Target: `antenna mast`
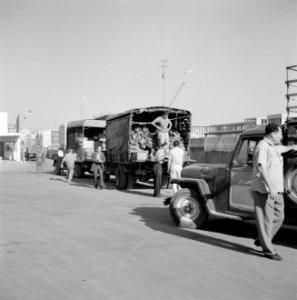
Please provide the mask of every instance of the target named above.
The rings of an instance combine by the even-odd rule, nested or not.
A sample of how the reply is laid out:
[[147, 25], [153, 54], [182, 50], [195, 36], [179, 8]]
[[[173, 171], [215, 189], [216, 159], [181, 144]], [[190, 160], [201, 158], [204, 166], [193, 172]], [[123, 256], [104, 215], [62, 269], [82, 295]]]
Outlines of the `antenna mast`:
[[165, 70], [168, 66], [168, 61], [166, 60], [161, 60], [162, 66], [161, 64], [162, 70], [162, 78], [163, 82], [162, 97], [162, 106], [166, 105], [165, 104], [165, 74], [166, 76]]

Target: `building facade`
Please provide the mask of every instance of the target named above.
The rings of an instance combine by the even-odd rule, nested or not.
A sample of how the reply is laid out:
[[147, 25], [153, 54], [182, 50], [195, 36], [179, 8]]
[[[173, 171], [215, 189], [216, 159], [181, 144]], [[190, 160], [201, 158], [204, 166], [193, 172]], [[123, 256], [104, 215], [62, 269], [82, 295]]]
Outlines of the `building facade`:
[[8, 122], [8, 113], [6, 112], [0, 112], [0, 160], [9, 160], [20, 161], [21, 157], [21, 153], [20, 134], [16, 132], [9, 132], [8, 127], [9, 129]]
[[40, 130], [42, 131], [37, 131], [35, 134], [35, 144], [43, 148], [46, 148], [59, 145], [59, 131], [57, 130]]

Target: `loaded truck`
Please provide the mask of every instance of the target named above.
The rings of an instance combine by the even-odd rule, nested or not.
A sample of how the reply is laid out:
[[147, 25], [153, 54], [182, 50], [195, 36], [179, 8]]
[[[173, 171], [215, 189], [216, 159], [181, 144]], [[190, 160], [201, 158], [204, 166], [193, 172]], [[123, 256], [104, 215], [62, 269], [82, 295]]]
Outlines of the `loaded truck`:
[[[82, 177], [85, 172], [90, 172], [92, 163], [92, 155], [100, 140], [105, 138], [105, 132], [106, 120], [101, 120], [87, 119], [85, 120], [81, 120], [69, 122], [60, 126], [59, 129], [59, 134], [60, 144], [62, 148], [66, 149], [73, 148], [77, 154], [77, 160], [75, 164], [74, 173], [74, 177]], [[54, 161], [55, 171], [56, 174], [60, 174], [65, 167], [61, 165], [62, 158], [56, 157]]]
[[[156, 128], [152, 123], [156, 118], [162, 115], [165, 111], [169, 111], [169, 118], [172, 123], [172, 127], [169, 133], [170, 145], [175, 140], [179, 140], [187, 153], [189, 153], [190, 147], [191, 112], [184, 110], [160, 106], [155, 107], [150, 107], [134, 109], [118, 114], [110, 116], [106, 119], [106, 161], [104, 165], [104, 177], [105, 181], [109, 180], [110, 175], [115, 175], [116, 187], [119, 189], [132, 189], [136, 180], [146, 182], [153, 177], [154, 154], [159, 147], [158, 142], [158, 133]], [[164, 186], [168, 183], [167, 164], [163, 163], [163, 184]]]
[[[226, 165], [222, 164], [192, 164], [184, 168], [179, 179], [172, 179], [170, 183], [177, 183], [182, 188], [172, 197], [163, 203], [169, 206], [169, 211], [173, 220], [178, 226], [186, 228], [199, 228], [207, 223], [208, 220], [218, 217], [239, 220], [249, 220], [254, 219], [254, 203], [249, 191], [251, 183], [253, 155], [254, 150], [258, 143], [265, 136], [265, 126], [245, 130], [240, 136], [230, 161]], [[297, 225], [297, 151], [290, 151], [283, 154], [284, 158], [285, 208], [285, 224]], [[297, 117], [287, 121], [283, 127], [283, 144], [288, 145], [297, 144]]]

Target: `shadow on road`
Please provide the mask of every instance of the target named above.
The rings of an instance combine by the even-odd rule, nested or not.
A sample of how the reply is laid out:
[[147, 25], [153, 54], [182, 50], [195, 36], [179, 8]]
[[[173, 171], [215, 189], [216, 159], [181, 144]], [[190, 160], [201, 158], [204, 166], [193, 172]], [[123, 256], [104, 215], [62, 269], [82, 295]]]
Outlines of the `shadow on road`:
[[[73, 186], [80, 187], [90, 188], [94, 189], [94, 186], [93, 179], [79, 179], [73, 178], [71, 183], [69, 183]], [[52, 181], [59, 181], [68, 184], [66, 177], [58, 178], [54, 178], [52, 177], [48, 179]], [[114, 184], [110, 183], [105, 183], [106, 188], [104, 188], [108, 190], [112, 189], [115, 189]]]
[[[250, 221], [246, 222], [226, 219], [218, 219], [220, 220], [215, 220], [207, 225], [204, 229], [206, 231], [217, 232], [231, 235], [241, 237], [254, 239], [257, 235], [257, 230], [256, 226], [255, 221]], [[297, 249], [296, 231], [297, 229], [290, 228], [283, 226], [277, 234], [272, 242], [275, 244], [281, 245]]]
[[117, 191], [129, 194], [138, 195], [152, 198], [152, 194], [150, 193], [149, 195], [149, 193], [133, 190], [119, 190]]
[[176, 227], [173, 224], [168, 215], [168, 209], [164, 208], [138, 207], [132, 210], [131, 214], [139, 216], [143, 219], [140, 220], [147, 226], [154, 230], [159, 231], [166, 233], [193, 240], [226, 249], [247, 254], [259, 256], [263, 256], [264, 254], [252, 248], [232, 242], [210, 236], [207, 236], [207, 232], [204, 230], [205, 234], [200, 234], [199, 231], [190, 231]]
[[25, 173], [32, 174], [39, 174], [37, 175], [45, 174], [43, 175], [49, 174], [53, 174], [53, 172], [51, 171], [44, 171], [40, 172], [34, 171], [28, 171]]
[[[170, 234], [198, 241], [222, 248], [244, 253], [254, 255], [262, 256], [262, 253], [252, 248], [232, 242], [217, 238], [212, 237], [207, 235], [208, 232], [215, 232], [246, 238], [254, 239], [257, 234], [257, 230], [256, 225], [252, 223], [225, 219], [213, 221], [203, 228], [203, 234], [200, 234], [199, 231], [190, 231], [176, 227], [173, 223], [169, 215], [168, 208], [139, 207], [132, 210], [131, 214], [140, 216], [142, 221], [149, 227], [157, 231], [161, 231]], [[286, 228], [282, 228], [276, 236], [274, 243], [285, 246], [297, 249], [296, 230]]]

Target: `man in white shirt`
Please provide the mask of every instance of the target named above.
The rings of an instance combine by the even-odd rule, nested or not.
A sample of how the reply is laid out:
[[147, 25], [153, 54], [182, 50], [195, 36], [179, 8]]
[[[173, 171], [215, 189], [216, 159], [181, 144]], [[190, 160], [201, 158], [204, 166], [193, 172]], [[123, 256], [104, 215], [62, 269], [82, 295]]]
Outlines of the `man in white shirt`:
[[67, 180], [70, 185], [71, 182], [73, 177], [74, 171], [75, 163], [77, 160], [77, 156], [75, 152], [74, 153], [74, 149], [70, 148], [68, 153], [66, 154], [61, 163], [62, 167], [64, 163], [65, 162], [67, 166]]
[[259, 236], [259, 240], [255, 240], [255, 246], [262, 246], [265, 257], [275, 260], [281, 260], [281, 258], [275, 250], [272, 243], [272, 240], [282, 225], [284, 218], [284, 201], [283, 194], [284, 190], [283, 167], [283, 158], [281, 154], [290, 150], [297, 150], [297, 145], [285, 146], [281, 145], [282, 135], [282, 130], [280, 125], [271, 123], [266, 126], [265, 130], [266, 134], [263, 140], [260, 141], [255, 150], [253, 161], [253, 171], [251, 188], [251, 192], [254, 200], [255, 210], [255, 217]]
[[[170, 150], [168, 160], [168, 173], [170, 174], [170, 178], [180, 178], [182, 169], [183, 168], [184, 158], [185, 151], [179, 147], [180, 143], [178, 140], [177, 140], [173, 142], [173, 144], [174, 148]], [[176, 193], [178, 189], [178, 185], [176, 184], [172, 184], [172, 190], [174, 195]]]

